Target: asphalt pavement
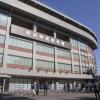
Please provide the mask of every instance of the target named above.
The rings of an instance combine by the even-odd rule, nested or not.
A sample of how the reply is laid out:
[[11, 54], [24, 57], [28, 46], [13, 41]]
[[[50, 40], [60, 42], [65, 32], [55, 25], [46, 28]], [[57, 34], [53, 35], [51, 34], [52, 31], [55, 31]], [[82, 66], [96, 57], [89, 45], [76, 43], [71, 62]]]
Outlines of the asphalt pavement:
[[[55, 94], [51, 93], [53, 94], [48, 94], [48, 96], [38, 95], [40, 96], [14, 96], [7, 94], [0, 94], [0, 100], [93, 100], [97, 100], [97, 99], [95, 99], [95, 97], [94, 93], [65, 93], [67, 94], [63, 93], [65, 94], [61, 93], [63, 94], [57, 94], [59, 93]], [[100, 100], [100, 99], [98, 99], [99, 100]]]

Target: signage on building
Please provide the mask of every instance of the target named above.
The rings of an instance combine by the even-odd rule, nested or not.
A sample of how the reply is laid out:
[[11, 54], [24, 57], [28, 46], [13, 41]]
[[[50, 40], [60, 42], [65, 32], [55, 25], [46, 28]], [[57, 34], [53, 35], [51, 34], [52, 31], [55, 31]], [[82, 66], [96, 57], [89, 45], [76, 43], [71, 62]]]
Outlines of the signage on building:
[[43, 34], [37, 32], [31, 31], [33, 30], [28, 30], [24, 28], [14, 25], [12, 25], [11, 29], [11, 33], [12, 33], [23, 36], [36, 40], [44, 42], [58, 46], [63, 47], [69, 49], [71, 49], [71, 44], [70, 43], [56, 38]]

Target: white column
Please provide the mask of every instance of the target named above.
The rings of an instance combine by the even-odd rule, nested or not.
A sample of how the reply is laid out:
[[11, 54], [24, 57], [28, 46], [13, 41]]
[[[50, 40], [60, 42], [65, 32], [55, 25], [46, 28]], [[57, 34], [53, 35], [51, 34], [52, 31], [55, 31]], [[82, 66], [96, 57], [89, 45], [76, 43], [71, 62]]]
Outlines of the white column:
[[[54, 47], [54, 57], [55, 67], [55, 71], [57, 71], [57, 47]], [[54, 38], [56, 38], [56, 32], [54, 32]]]
[[[33, 62], [33, 71], [36, 71], [36, 49], [37, 45], [36, 47], [36, 41], [34, 41], [33, 44], [33, 56], [32, 54]], [[37, 32], [37, 25], [35, 25], [37, 24], [33, 25], [33, 31], [36, 32]]]
[[[71, 57], [72, 69], [72, 73], [74, 73], [74, 65], [73, 54], [73, 47], [71, 50]], [[71, 43], [71, 39], [70, 37], [70, 41]]]

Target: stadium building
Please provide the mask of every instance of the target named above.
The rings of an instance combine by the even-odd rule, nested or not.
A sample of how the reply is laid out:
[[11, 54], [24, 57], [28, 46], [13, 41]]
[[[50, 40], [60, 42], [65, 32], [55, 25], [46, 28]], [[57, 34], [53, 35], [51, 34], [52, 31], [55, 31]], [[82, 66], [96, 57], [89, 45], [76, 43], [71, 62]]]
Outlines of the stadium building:
[[5, 91], [20, 90], [30, 90], [31, 86], [34, 81], [38, 80], [41, 85], [45, 80], [48, 81], [51, 90], [62, 89], [63, 89], [65, 83], [71, 84], [70, 85], [71, 89], [72, 88], [77, 84], [93, 79], [93, 75], [94, 75], [96, 70], [95, 57], [94, 51], [97, 47], [97, 38], [94, 32], [86, 26], [63, 14], [39, 2], [35, 0], [0, 0], [0, 83], [1, 91]]

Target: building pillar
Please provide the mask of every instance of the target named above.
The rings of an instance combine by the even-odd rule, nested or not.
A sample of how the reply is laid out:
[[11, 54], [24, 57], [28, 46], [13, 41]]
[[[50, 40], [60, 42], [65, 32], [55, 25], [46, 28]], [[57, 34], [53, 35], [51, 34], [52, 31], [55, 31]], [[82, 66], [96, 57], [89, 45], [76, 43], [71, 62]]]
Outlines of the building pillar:
[[88, 57], [88, 62], [89, 70], [91, 68], [90, 63], [89, 54], [88, 50], [88, 46], [87, 44], [87, 49], [88, 55], [87, 53]]
[[71, 50], [71, 59], [72, 69], [72, 73], [74, 73], [74, 66], [73, 61], [74, 63], [73, 56], [73, 50]]
[[[58, 72], [57, 71], [57, 47], [54, 47], [54, 71]], [[56, 38], [56, 32], [54, 32], [54, 38]]]
[[7, 54], [8, 49], [9, 39], [9, 34], [11, 22], [11, 17], [9, 15], [7, 23], [7, 28], [5, 36], [4, 45], [4, 49], [3, 62], [3, 67], [7, 67], [8, 55], [7, 57], [8, 52]]
[[36, 71], [36, 42], [34, 40], [33, 45], [33, 56], [32, 54], [33, 62], [33, 70]]
[[78, 43], [79, 51], [79, 62], [80, 70], [80, 74], [82, 74], [82, 67], [81, 58], [80, 47], [80, 41], [78, 39]]
[[[71, 53], [71, 59], [72, 69], [72, 73], [74, 73], [74, 63], [72, 62], [74, 62], [73, 58], [74, 60], [73, 55], [73, 48], [72, 46]], [[70, 40], [71, 42], [71, 37]]]
[[[33, 52], [32, 56], [33, 60], [33, 71], [36, 71], [36, 49], [37, 45], [36, 47], [36, 41], [33, 41], [33, 50], [32, 48]], [[37, 32], [37, 25], [35, 25], [37, 24], [33, 25], [33, 31], [36, 32]]]

